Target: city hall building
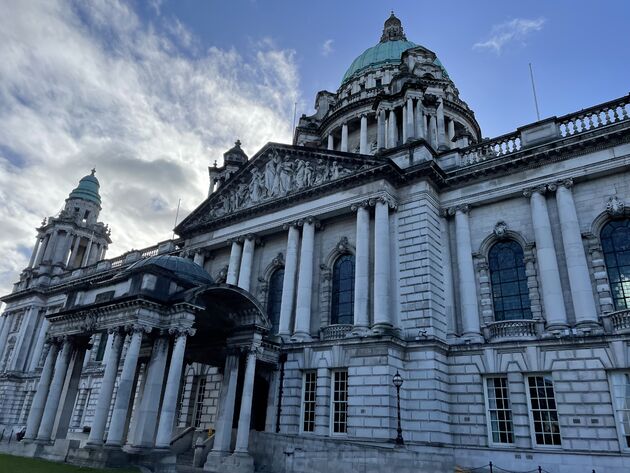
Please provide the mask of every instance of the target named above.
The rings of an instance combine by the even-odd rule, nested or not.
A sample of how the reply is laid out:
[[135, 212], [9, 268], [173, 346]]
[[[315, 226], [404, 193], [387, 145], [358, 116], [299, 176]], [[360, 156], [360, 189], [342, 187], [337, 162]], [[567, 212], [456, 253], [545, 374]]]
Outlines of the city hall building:
[[269, 143], [249, 158], [237, 144], [224, 154], [222, 166], [209, 167], [209, 196], [174, 229], [178, 238], [107, 260], [110, 230], [98, 220], [101, 203], [96, 173], [85, 176], [67, 198], [63, 211], [41, 223], [30, 260], [5, 302], [0, 324], [0, 451], [90, 465], [142, 464], [155, 471], [290, 472], [445, 472], [492, 463], [505, 469], [620, 473], [630, 471], [630, 207], [630, 95], [559, 117], [553, 116], [492, 139], [484, 138], [478, 122], [434, 52], [407, 40], [400, 21], [393, 15], [386, 20], [380, 41], [353, 60], [336, 92], [318, 92], [313, 116], [301, 116], [291, 144]]

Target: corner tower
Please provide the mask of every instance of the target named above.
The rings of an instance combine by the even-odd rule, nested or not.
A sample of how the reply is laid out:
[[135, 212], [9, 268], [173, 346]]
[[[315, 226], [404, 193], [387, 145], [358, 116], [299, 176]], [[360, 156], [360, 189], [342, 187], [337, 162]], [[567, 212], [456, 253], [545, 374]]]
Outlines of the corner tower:
[[37, 230], [37, 239], [27, 268], [22, 275], [36, 275], [57, 274], [64, 271], [90, 265], [102, 260], [111, 241], [109, 228], [103, 223], [97, 220], [101, 209], [100, 185], [93, 168], [91, 173], [83, 177], [76, 188], [72, 190], [65, 202], [64, 208], [58, 215], [45, 219]]

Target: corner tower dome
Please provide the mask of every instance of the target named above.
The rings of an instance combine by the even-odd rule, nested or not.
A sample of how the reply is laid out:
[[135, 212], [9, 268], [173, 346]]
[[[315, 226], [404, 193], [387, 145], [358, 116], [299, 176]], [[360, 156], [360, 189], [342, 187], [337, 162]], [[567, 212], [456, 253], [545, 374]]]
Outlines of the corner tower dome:
[[100, 193], [99, 195], [100, 184], [95, 175], [96, 170], [92, 168], [91, 174], [83, 177], [76, 188], [72, 190], [68, 198], [69, 199], [79, 199], [88, 201], [96, 204], [100, 206], [101, 202]]
[[[392, 64], [401, 64], [401, 57], [402, 53], [419, 45], [413, 42], [407, 40], [401, 22], [392, 12], [389, 18], [385, 21], [383, 31], [379, 43], [376, 45], [367, 49], [352, 62], [343, 77], [342, 81], [342, 85], [361, 73], [371, 69], [376, 69], [385, 65]], [[437, 58], [434, 62], [437, 66], [441, 67], [444, 73], [448, 75], [440, 62]]]

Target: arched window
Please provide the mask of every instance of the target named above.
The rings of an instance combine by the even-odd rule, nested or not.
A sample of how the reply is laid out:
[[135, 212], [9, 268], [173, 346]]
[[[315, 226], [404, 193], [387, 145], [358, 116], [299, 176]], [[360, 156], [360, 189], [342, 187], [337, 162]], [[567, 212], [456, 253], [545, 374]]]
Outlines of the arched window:
[[613, 299], [616, 310], [626, 309], [630, 308], [630, 219], [610, 221], [603, 228], [601, 232], [601, 241]]
[[335, 262], [333, 267], [332, 290], [331, 319], [331, 325], [340, 324], [353, 324], [354, 298], [354, 289], [355, 257], [350, 254], [346, 254], [339, 257]]
[[279, 329], [279, 324], [284, 274], [284, 269], [280, 268], [275, 271], [270, 278], [267, 303], [267, 315], [272, 324], [271, 334], [277, 334]]
[[523, 248], [516, 241], [502, 241], [495, 244], [490, 250], [488, 256], [493, 298], [494, 315], [496, 321], [500, 321], [516, 319], [531, 319], [531, 307], [525, 271]]

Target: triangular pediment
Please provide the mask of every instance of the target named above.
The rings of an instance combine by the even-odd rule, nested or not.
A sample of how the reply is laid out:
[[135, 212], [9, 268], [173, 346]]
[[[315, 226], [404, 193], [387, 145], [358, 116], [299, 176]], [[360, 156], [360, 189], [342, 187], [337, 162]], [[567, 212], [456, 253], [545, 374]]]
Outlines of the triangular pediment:
[[272, 203], [290, 202], [292, 197], [308, 192], [312, 193], [339, 184], [352, 176], [363, 173], [387, 163], [386, 159], [369, 156], [345, 153], [269, 143], [224, 185], [211, 195], [178, 226], [176, 230], [179, 234], [192, 232], [211, 223], [233, 218], [236, 215], [267, 206]]

